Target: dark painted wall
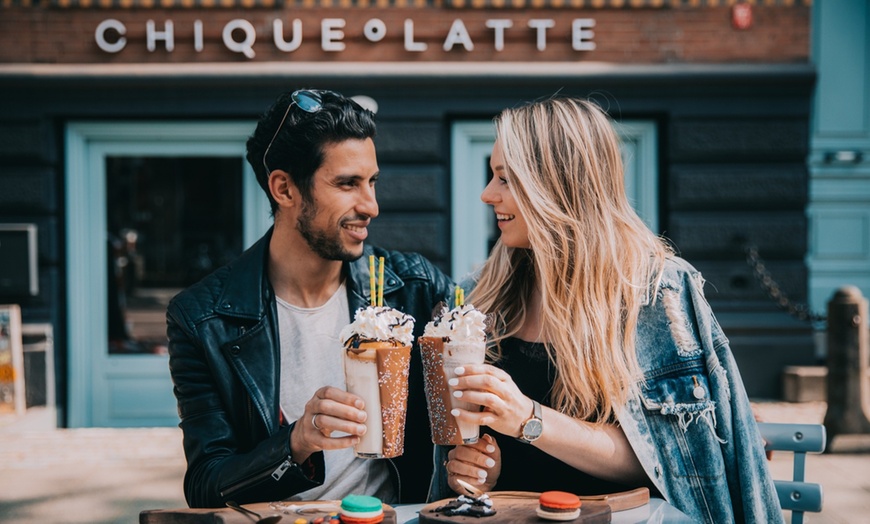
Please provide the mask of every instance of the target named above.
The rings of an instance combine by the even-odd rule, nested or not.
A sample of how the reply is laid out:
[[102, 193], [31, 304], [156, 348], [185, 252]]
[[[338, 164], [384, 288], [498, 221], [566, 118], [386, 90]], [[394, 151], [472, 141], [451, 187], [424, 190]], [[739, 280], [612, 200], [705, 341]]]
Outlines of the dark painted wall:
[[286, 74], [254, 77], [92, 76], [39, 77], [20, 74], [0, 77], [0, 223], [33, 222], [39, 226], [39, 297], [0, 297], [0, 302], [20, 302], [25, 322], [51, 322], [55, 327], [58, 405], [64, 406], [66, 386], [66, 290], [63, 127], [68, 120], [185, 119], [256, 119], [282, 90], [306, 86], [372, 96], [380, 103], [377, 146], [383, 177], [379, 189], [381, 215], [372, 226], [372, 241], [391, 248], [420, 251], [448, 271], [450, 242], [449, 131], [454, 120], [489, 119], [504, 107], [557, 92], [600, 99], [616, 119], [652, 119], [658, 123], [661, 186], [660, 232], [672, 240], [681, 254], [703, 272], [708, 280], [707, 295], [730, 339], [751, 396], [779, 397], [782, 366], [814, 363], [810, 327], [784, 313], [763, 293], [745, 260], [744, 245], [756, 244], [771, 273], [794, 300], [806, 300], [807, 274], [803, 259], [807, 250], [807, 224], [804, 212], [808, 192], [805, 160], [808, 149], [809, 116], [814, 77], [811, 65], [794, 66], [625, 69], [618, 74], [555, 74], [544, 77], [488, 74], [348, 77]]

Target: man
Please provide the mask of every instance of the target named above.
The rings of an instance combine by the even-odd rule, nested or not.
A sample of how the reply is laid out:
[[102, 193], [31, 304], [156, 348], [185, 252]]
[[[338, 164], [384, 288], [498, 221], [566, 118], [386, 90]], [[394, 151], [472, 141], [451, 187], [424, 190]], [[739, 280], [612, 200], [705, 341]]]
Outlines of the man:
[[404, 455], [389, 461], [354, 458], [352, 447], [366, 430], [362, 399], [345, 391], [339, 331], [352, 320], [353, 311], [370, 303], [368, 254], [385, 257], [384, 304], [401, 309], [417, 319], [415, 335], [419, 335], [435, 304], [451, 295], [452, 282], [423, 257], [364, 246], [370, 221], [379, 214], [375, 193], [378, 170], [373, 139], [375, 128], [373, 114], [349, 99], [333, 92], [304, 90], [283, 94], [261, 119], [247, 144], [247, 157], [269, 199], [275, 226], [241, 257], [173, 298], [167, 312], [170, 364], [188, 464], [184, 482], [186, 499], [190, 507], [219, 507], [231, 499], [243, 504], [257, 501], [338, 499], [352, 492], [377, 496], [386, 502], [424, 502], [433, 463], [419, 354], [413, 354]]

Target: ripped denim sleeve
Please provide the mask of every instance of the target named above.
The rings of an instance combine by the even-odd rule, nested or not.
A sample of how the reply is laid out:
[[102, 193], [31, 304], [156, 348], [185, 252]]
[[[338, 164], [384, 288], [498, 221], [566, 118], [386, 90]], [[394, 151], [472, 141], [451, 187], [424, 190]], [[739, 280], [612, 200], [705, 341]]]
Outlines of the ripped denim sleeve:
[[666, 316], [671, 337], [675, 345], [675, 349], [679, 357], [692, 357], [699, 356], [702, 352], [702, 347], [699, 341], [694, 324], [690, 320], [690, 316], [686, 310], [687, 305], [681, 298], [681, 289], [665, 284], [660, 290], [660, 300]]

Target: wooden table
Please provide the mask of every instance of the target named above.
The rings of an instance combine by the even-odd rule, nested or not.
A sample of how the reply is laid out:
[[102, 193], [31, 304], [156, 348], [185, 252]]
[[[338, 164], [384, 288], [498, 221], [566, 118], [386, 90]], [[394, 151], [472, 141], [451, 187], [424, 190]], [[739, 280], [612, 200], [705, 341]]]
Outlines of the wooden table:
[[[139, 524], [252, 524], [256, 520], [252, 515], [230, 508], [209, 508], [201, 509], [181, 508], [179, 509], [163, 509], [142, 511], [139, 516]], [[279, 524], [292, 524], [297, 518], [305, 518], [311, 520], [338, 511], [339, 501], [328, 501], [294, 502], [287, 502], [246, 504], [242, 506], [264, 517], [278, 514], [283, 516]], [[384, 504], [384, 524], [398, 524], [396, 512], [392, 506]]]

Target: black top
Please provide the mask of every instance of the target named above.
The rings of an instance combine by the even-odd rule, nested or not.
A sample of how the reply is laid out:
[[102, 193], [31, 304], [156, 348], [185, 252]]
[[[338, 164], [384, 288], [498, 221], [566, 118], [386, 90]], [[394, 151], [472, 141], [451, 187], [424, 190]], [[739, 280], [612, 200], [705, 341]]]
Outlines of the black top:
[[[595, 495], [623, 491], [631, 488], [623, 485], [599, 479], [574, 468], [538, 449], [533, 445], [527, 444], [511, 437], [483, 428], [482, 432], [489, 432], [496, 440], [502, 452], [502, 470], [495, 488], [499, 491], [513, 490], [542, 492], [552, 490], [568, 491], [580, 495]], [[549, 361], [543, 344], [527, 342], [514, 337], [501, 341], [502, 357], [495, 365], [509, 373], [521, 391], [530, 398], [548, 406], [555, 376], [555, 369]], [[550, 430], [545, 425], [544, 432]]]

